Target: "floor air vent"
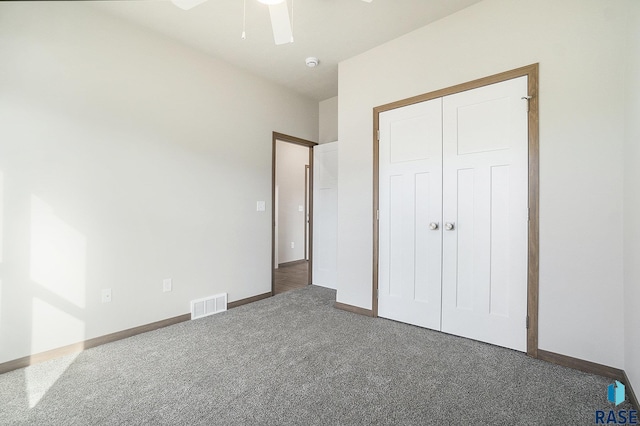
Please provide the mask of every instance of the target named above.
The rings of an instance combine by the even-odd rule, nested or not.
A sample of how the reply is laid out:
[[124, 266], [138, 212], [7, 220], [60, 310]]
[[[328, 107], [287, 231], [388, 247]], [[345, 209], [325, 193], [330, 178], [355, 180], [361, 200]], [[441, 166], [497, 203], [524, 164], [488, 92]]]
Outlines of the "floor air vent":
[[191, 301], [191, 320], [219, 313], [227, 310], [227, 294], [225, 293]]

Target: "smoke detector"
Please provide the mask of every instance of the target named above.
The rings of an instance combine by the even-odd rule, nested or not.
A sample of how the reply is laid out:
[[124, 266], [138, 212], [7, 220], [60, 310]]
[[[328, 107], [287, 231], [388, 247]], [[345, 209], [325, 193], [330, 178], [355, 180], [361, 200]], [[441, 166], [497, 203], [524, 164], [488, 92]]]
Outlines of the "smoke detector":
[[308, 67], [312, 68], [316, 67], [319, 63], [319, 62], [318, 58], [314, 57], [309, 57], [307, 58], [306, 58], [305, 62], [307, 66]]

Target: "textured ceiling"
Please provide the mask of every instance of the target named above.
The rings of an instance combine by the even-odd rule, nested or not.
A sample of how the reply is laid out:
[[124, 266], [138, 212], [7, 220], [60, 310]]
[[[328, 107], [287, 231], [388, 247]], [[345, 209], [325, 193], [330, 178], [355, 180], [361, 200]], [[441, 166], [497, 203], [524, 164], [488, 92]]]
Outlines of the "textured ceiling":
[[[338, 95], [338, 63], [480, 1], [476, 0], [375, 0], [371, 3], [355, 0], [294, 0], [294, 43], [276, 46], [273, 40], [268, 7], [253, 0], [246, 0], [246, 39], [242, 41], [243, 0], [210, 0], [186, 12], [167, 1], [108, 1], [95, 3], [96, 8], [168, 36], [194, 48], [249, 71], [316, 100], [322, 100]], [[305, 57], [314, 56], [320, 58], [320, 65], [313, 69], [305, 67]]]

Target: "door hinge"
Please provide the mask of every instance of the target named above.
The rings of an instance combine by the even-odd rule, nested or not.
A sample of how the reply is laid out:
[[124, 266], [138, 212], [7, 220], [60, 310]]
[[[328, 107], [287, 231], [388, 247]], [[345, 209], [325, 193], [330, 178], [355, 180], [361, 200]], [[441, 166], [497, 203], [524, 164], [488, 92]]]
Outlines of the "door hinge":
[[379, 220], [379, 210], [376, 210], [376, 220]]
[[526, 329], [529, 329], [530, 325], [530, 319], [528, 315], [526, 318]]
[[376, 299], [379, 299], [379, 288], [377, 288], [376, 291]]
[[530, 221], [530, 208], [528, 208], [528, 221]]
[[379, 142], [380, 138], [380, 130], [377, 130], [377, 139]]

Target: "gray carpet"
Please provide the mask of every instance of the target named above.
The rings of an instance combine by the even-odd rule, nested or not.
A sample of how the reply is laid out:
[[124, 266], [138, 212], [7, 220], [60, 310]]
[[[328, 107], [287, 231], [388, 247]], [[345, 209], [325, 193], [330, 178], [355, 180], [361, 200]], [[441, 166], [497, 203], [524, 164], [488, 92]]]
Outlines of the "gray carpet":
[[[205, 425], [284, 424], [307, 425], [358, 424], [427, 425], [431, 424], [552, 425], [593, 425], [595, 409], [610, 410], [605, 393], [610, 380], [527, 358], [524, 354], [391, 321], [364, 317], [334, 309], [335, 291], [310, 286], [203, 319], [182, 323], [0, 376], [0, 424], [61, 425]], [[617, 408], [632, 408], [627, 402]]]

